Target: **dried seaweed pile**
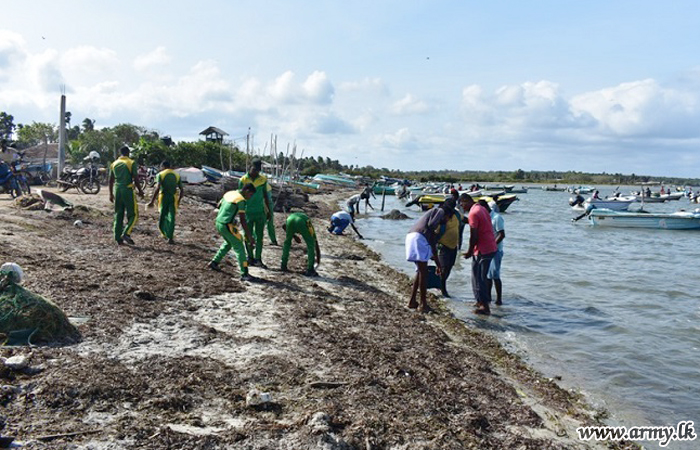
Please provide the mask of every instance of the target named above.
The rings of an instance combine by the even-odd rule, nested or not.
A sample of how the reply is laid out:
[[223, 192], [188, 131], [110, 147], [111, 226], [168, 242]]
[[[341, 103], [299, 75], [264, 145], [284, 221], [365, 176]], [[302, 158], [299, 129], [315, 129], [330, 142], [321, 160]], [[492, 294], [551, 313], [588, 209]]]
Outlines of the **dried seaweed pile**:
[[38, 195], [34, 194], [30, 194], [21, 196], [15, 199], [15, 206], [22, 209], [29, 210], [39, 210], [44, 208], [44, 204], [42, 199]]

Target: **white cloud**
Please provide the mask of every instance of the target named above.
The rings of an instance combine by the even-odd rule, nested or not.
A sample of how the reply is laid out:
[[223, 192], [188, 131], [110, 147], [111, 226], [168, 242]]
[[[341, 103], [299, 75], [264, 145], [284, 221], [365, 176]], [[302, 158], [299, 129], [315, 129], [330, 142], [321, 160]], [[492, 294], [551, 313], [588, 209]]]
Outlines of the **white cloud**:
[[423, 101], [420, 100], [411, 94], [406, 94], [403, 98], [394, 103], [391, 107], [391, 111], [393, 114], [400, 115], [423, 114], [430, 110], [429, 106]]
[[332, 102], [334, 91], [334, 87], [324, 72], [315, 71], [307, 78], [303, 84], [303, 90], [309, 100], [318, 104], [328, 104]]
[[417, 148], [418, 144], [417, 140], [409, 130], [408, 128], [402, 128], [391, 134], [384, 134], [379, 140], [380, 145], [397, 149], [404, 149], [409, 150]]
[[298, 100], [299, 92], [298, 85], [294, 83], [295, 74], [291, 71], [286, 71], [275, 79], [273, 83], [269, 86], [268, 91], [269, 95], [275, 100], [284, 103], [294, 103]]
[[160, 68], [169, 64], [172, 59], [164, 46], [160, 46], [151, 52], [137, 56], [133, 63], [133, 67], [140, 72], [145, 72], [151, 69]]
[[8, 79], [11, 72], [24, 62], [26, 55], [25, 42], [22, 36], [16, 33], [6, 30], [0, 30], [0, 81]]
[[50, 49], [38, 54], [29, 56], [27, 63], [28, 72], [35, 85], [41, 89], [44, 93], [57, 93], [66, 83], [60, 68], [59, 52], [55, 50]]

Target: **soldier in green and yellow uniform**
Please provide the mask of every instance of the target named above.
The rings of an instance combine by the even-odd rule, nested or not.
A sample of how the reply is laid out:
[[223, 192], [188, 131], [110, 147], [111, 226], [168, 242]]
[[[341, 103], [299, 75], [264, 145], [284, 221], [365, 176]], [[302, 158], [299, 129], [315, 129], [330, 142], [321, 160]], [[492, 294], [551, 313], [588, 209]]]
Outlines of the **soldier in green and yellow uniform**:
[[[174, 244], [174, 234], [176, 213], [184, 193], [180, 175], [171, 169], [170, 162], [166, 160], [161, 163], [162, 170], [156, 177], [157, 184], [150, 202], [148, 206], [152, 207], [157, 197], [160, 215], [158, 227], [163, 237], [167, 239], [169, 244]], [[179, 195], [176, 194], [179, 189]]]
[[267, 193], [267, 177], [261, 173], [262, 160], [255, 158], [249, 172], [242, 177], [239, 182], [239, 190], [246, 184], [253, 184], [256, 189], [255, 193], [246, 203], [245, 210], [246, 220], [249, 225], [249, 230], [255, 237], [255, 246], [249, 245], [247, 248], [249, 264], [254, 266], [267, 267], [261, 261], [264, 234], [266, 221], [269, 219], [271, 207]]
[[[134, 243], [130, 236], [134, 226], [138, 218], [138, 205], [134, 188], [136, 187], [140, 196], [144, 195], [138, 181], [137, 165], [133, 160], [129, 158], [130, 150], [128, 146], [123, 146], [120, 150], [121, 156], [111, 164], [109, 174], [109, 194], [110, 202], [114, 203], [114, 221], [113, 228], [115, 241], [120, 245], [124, 242], [133, 245]], [[127, 224], [125, 229], [123, 222], [125, 212], [127, 217]]]
[[274, 216], [273, 212], [274, 208], [274, 203], [272, 200], [272, 196], [271, 194], [272, 188], [269, 182], [267, 184], [267, 191], [268, 201], [267, 205], [270, 205], [271, 209], [268, 211], [266, 206], [266, 212], [269, 212], [268, 218], [266, 221], [266, 225], [268, 236], [271, 242], [271, 245], [276, 246], [278, 245], [274, 223]]
[[283, 228], [286, 233], [286, 237], [283, 248], [281, 267], [282, 271], [287, 271], [287, 267], [292, 239], [301, 244], [300, 234], [307, 246], [307, 269], [304, 275], [311, 276], [316, 276], [318, 275], [314, 268], [314, 258], [319, 265], [322, 258], [316, 234], [311, 221], [307, 215], [303, 213], [294, 213], [289, 215]]
[[236, 256], [241, 274], [241, 281], [253, 281], [254, 279], [248, 272], [248, 263], [246, 259], [246, 252], [243, 243], [243, 237], [236, 227], [236, 217], [240, 217], [241, 226], [251, 246], [254, 245], [247, 225], [245, 212], [246, 202], [257, 192], [254, 184], [248, 183], [239, 190], [229, 191], [223, 196], [219, 206], [219, 211], [215, 222], [217, 231], [224, 238], [224, 242], [219, 249], [212, 260], [206, 265], [211, 269], [219, 271], [219, 263], [232, 248]]

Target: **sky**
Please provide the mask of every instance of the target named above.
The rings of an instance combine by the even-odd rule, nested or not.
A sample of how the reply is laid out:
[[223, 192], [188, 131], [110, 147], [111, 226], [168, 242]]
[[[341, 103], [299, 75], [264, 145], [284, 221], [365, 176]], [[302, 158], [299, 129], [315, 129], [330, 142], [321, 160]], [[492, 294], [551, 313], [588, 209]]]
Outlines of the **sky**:
[[131, 122], [181, 141], [200, 140], [199, 132], [212, 125], [223, 129], [243, 148], [249, 131], [254, 152], [269, 152], [273, 136], [279, 153], [296, 146], [297, 155], [330, 157], [345, 164], [404, 170], [553, 170], [700, 178], [700, 2], [693, 0], [654, 1], [578, 0], [481, 1], [471, 0], [361, 0], [342, 2], [330, 0], [202, 1], [160, 0], [82, 1], [0, 1], [0, 110], [14, 115], [15, 123], [59, 122], [60, 93], [65, 92], [74, 125], [90, 117], [98, 128]]

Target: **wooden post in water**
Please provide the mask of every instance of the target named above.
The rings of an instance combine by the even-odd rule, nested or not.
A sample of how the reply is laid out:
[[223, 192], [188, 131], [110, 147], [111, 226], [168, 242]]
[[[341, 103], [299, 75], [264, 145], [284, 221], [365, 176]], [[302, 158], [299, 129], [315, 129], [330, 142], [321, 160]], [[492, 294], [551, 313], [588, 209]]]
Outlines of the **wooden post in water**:
[[385, 201], [386, 193], [386, 184], [383, 185], [383, 189], [382, 202], [381, 211], [384, 212]]

